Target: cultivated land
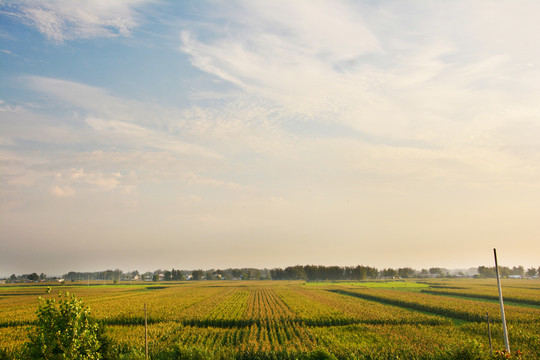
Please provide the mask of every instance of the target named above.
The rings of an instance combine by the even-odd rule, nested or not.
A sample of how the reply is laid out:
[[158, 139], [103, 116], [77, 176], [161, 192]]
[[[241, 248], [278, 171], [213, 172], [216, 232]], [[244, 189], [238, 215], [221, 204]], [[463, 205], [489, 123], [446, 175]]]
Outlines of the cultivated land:
[[[59, 291], [74, 293], [90, 307], [93, 315], [107, 325], [107, 333], [123, 353], [144, 354], [144, 303], [148, 309], [149, 352], [151, 358], [231, 358], [294, 358], [330, 354], [340, 359], [370, 358], [433, 359], [456, 358], [467, 359], [476, 353], [489, 354], [485, 316], [487, 312], [494, 322], [491, 326], [494, 350], [504, 350], [500, 318], [496, 280], [436, 279], [424, 281], [319, 282], [309, 283], [298, 281], [220, 281], [140, 283], [111, 285], [74, 283], [68, 286], [53, 286], [50, 294], [45, 294], [46, 286], [0, 286], [0, 352], [12, 356], [18, 353], [35, 321], [39, 297], [56, 297]], [[540, 359], [540, 281], [507, 279], [502, 282], [511, 349], [514, 354], [519, 350], [523, 359]]]

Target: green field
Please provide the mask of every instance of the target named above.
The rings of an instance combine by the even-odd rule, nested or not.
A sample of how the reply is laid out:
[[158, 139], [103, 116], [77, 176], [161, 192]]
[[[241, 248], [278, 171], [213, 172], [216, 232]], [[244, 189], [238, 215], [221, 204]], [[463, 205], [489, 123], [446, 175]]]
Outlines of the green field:
[[[124, 354], [126, 358], [136, 358], [144, 353], [144, 303], [148, 309], [149, 354], [152, 359], [196, 358], [205, 359], [275, 359], [328, 358], [349, 359], [460, 359], [488, 358], [489, 352], [485, 316], [487, 312], [495, 323], [491, 325], [494, 351], [504, 349], [498, 304], [492, 301], [497, 292], [496, 280], [437, 280], [428, 281], [360, 282], [242, 281], [211, 281], [172, 283], [148, 283], [117, 285], [87, 285], [53, 286], [51, 294], [46, 295], [44, 286], [0, 286], [0, 354], [8, 358], [16, 358], [35, 322], [38, 297], [56, 297], [59, 291], [68, 291], [83, 299], [97, 318], [107, 326], [107, 332], [119, 354]], [[540, 359], [540, 280], [503, 280], [503, 294], [512, 303], [505, 308], [513, 357], [520, 351], [522, 359]]]

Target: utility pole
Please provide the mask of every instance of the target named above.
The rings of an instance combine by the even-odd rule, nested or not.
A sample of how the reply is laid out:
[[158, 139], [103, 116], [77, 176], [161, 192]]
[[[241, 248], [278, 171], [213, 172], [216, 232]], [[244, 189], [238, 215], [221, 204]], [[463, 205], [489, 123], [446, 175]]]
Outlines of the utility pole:
[[502, 292], [501, 285], [499, 275], [499, 270], [498, 266], [496, 249], [494, 248], [495, 267], [498, 287], [500, 305], [501, 309], [501, 314], [503, 330], [503, 334], [505, 343], [505, 348], [508, 354], [510, 354], [510, 349], [506, 324]]

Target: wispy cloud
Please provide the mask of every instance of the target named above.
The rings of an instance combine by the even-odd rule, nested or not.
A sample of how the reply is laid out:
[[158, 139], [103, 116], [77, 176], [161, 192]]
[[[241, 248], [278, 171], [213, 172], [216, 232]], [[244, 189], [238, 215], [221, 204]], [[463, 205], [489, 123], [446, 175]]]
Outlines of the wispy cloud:
[[200, 146], [187, 143], [165, 132], [160, 132], [129, 123], [115, 120], [108, 120], [92, 117], [88, 117], [85, 122], [93, 129], [117, 142], [119, 141], [123, 144], [141, 148], [150, 148], [169, 151], [174, 153], [187, 154], [193, 156], [200, 156], [218, 159], [223, 157], [207, 148]]
[[[521, 30], [514, 34], [520, 41], [511, 41], [508, 34], [500, 34], [509, 41], [503, 42], [487, 33], [490, 28], [500, 32], [496, 21], [486, 21], [479, 25], [477, 21], [484, 10], [500, 18], [502, 9], [522, 13], [527, 20], [524, 26], [529, 29], [534, 23], [528, 14], [536, 7], [532, 2], [518, 10], [509, 2], [497, 7], [489, 7], [483, 2], [473, 5], [466, 14], [460, 12], [464, 4], [382, 4], [356, 4], [349, 2], [298, 1], [293, 4], [277, 1], [272, 3], [238, 2], [218, 13], [227, 24], [214, 30], [203, 23], [199, 29], [196, 25], [183, 33], [181, 50], [191, 56], [193, 65], [249, 93], [283, 106], [289, 111], [288, 116], [341, 123], [367, 133], [442, 141], [437, 134], [441, 129], [465, 130], [486, 111], [488, 104], [519, 101], [523, 87], [529, 87], [526, 77], [538, 77], [538, 72], [527, 66], [521, 66], [523, 53], [531, 63], [540, 62], [540, 54], [527, 45], [528, 37]], [[522, 16], [504, 18], [520, 28]], [[457, 127], [453, 126], [456, 118], [468, 118]], [[386, 31], [393, 31], [393, 37], [386, 36]], [[514, 91], [520, 91], [520, 96], [513, 96]], [[463, 26], [455, 27], [457, 21]]]
[[61, 187], [57, 185], [54, 186], [50, 188], [51, 193], [55, 195], [56, 196], [62, 197], [66, 197], [71, 196], [75, 194], [75, 191], [68, 185]]
[[62, 173], [56, 173], [54, 177], [54, 184], [50, 188], [51, 195], [52, 194], [59, 197], [68, 197], [76, 195], [76, 189], [87, 190], [83, 187], [89, 187], [95, 190], [107, 192], [115, 190], [119, 190], [124, 193], [129, 193], [135, 188], [131, 185], [129, 180], [123, 181], [124, 176], [120, 172], [98, 173], [87, 172], [84, 168], [72, 168]]
[[[85, 112], [84, 122], [97, 133], [93, 135], [100, 138], [101, 143], [124, 145], [141, 149], [150, 148], [221, 159], [219, 154], [203, 146], [188, 143], [172, 124], [184, 123], [185, 112], [178, 109], [165, 108], [151, 103], [144, 103], [112, 95], [102, 89], [64, 80], [31, 76], [23, 78], [27, 87], [50, 97], [53, 101], [62, 103], [68, 109], [74, 107]], [[176, 136], [171, 130], [176, 130]]]
[[23, 1], [5, 4], [8, 13], [21, 19], [29, 25], [35, 28], [50, 40], [59, 43], [71, 40], [101, 37], [107, 37], [130, 36], [131, 32], [139, 23], [139, 17], [135, 8], [149, 1], [143, 0], [120, 0], [110, 1], [104, 0], [92, 1], [88, 0], [70, 1], [53, 0], [47, 1], [40, 0], [36, 1]]
[[182, 32], [182, 51], [190, 55], [194, 65], [249, 92], [277, 101], [299, 115], [317, 116], [332, 107], [339, 108], [343, 96], [352, 96], [345, 90], [354, 84], [359, 91], [366, 86], [361, 78], [350, 79], [349, 64], [353, 64], [363, 55], [380, 51], [376, 38], [365, 25], [364, 21], [358, 12], [351, 12], [344, 3], [312, 2], [301, 1], [292, 3], [278, 1], [269, 3], [253, 2], [234, 2], [234, 6], [220, 7], [219, 13], [228, 21], [226, 29], [217, 29], [211, 41], [202, 41], [197, 38], [197, 29]]
[[[461, 147], [484, 153], [483, 145], [470, 143], [469, 139], [485, 134], [495, 134], [516, 120], [512, 114], [526, 106], [528, 113], [536, 113], [540, 108], [531, 101], [538, 93], [538, 89], [530, 87], [540, 75], [533, 64], [540, 63], [540, 52], [528, 46], [528, 37], [524, 31], [511, 32], [512, 25], [533, 30], [535, 22], [528, 14], [539, 6], [531, 2], [519, 9], [507, 1], [494, 8], [483, 1], [466, 7], [470, 10], [463, 14], [463, 2], [448, 4], [358, 4], [347, 2], [298, 1], [293, 4], [278, 1], [269, 3], [237, 2], [209, 18], [213, 23], [216, 18], [225, 20], [223, 27], [195, 25], [181, 35], [181, 51], [190, 55], [193, 65], [244, 91], [244, 100], [257, 104], [262, 108], [280, 108], [280, 116], [267, 119], [276, 123], [282, 120], [335, 123], [371, 136], [381, 136], [387, 139], [386, 145], [417, 142], [446, 151], [448, 156]], [[489, 20], [482, 14], [486, 11], [497, 19], [504, 18], [506, 32], [502, 34], [497, 21]], [[506, 17], [502, 14], [507, 10], [524, 16]], [[505, 41], [489, 35], [492, 27]], [[513, 42], [510, 35], [517, 37]]]

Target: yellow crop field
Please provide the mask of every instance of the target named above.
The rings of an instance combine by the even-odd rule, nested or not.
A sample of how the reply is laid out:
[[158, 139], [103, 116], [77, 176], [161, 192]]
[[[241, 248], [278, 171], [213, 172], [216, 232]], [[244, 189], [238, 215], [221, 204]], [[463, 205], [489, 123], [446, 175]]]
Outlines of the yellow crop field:
[[[493, 281], [459, 280], [446, 281], [381, 283], [371, 282], [308, 283], [300, 281], [215, 281], [146, 283], [107, 285], [97, 284], [87, 285], [52, 286], [51, 294], [46, 294], [45, 286], [0, 286], [0, 358], [17, 358], [36, 320], [38, 297], [55, 298], [60, 291], [74, 293], [90, 307], [93, 315], [103, 323], [119, 358], [141, 358], [144, 353], [144, 305], [147, 309], [150, 359], [299, 359], [326, 358], [351, 359], [490, 359], [486, 312], [490, 317], [494, 352], [504, 349], [499, 306], [492, 298], [497, 285]], [[505, 306], [508, 325], [512, 358], [540, 359], [540, 286], [537, 280], [522, 281], [510, 279], [503, 282], [504, 296], [512, 300]]]

